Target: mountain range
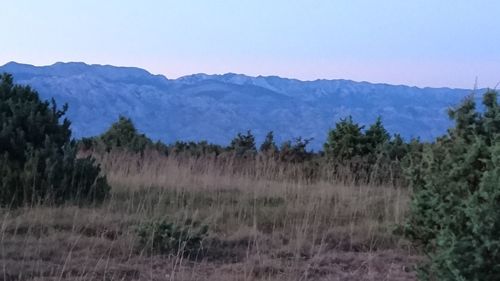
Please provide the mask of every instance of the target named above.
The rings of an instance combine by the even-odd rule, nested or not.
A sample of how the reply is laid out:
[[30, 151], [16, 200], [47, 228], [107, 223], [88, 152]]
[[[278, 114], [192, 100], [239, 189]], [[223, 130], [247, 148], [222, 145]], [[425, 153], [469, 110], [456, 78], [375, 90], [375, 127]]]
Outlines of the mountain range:
[[13, 74], [16, 83], [29, 85], [37, 91], [43, 99], [54, 98], [58, 104], [68, 103], [69, 109], [67, 115], [72, 122], [73, 137], [95, 136], [103, 132], [121, 115], [130, 117], [140, 131], [153, 139], [169, 143], [179, 140], [206, 140], [213, 143], [226, 144], [239, 132], [252, 131], [259, 143], [268, 131], [273, 131], [278, 142], [298, 137], [313, 138], [311, 148], [320, 149], [329, 129], [334, 127], [336, 121], [349, 116], [362, 125], [370, 125], [379, 115], [390, 134], [399, 133], [405, 138], [419, 137], [423, 140], [430, 140], [445, 133], [450, 124], [446, 111], [472, 93], [471, 89], [433, 88], [422, 88], [400, 85], [378, 84], [345, 80], [325, 80], [303, 81], [272, 76], [259, 76], [255, 77], [231, 73], [220, 75], [196, 74], [170, 80], [161, 75], [154, 75], [143, 69], [131, 67], [119, 67], [107, 65], [90, 65], [78, 62], [58, 63], [48, 66], [36, 66], [11, 62], [0, 67], [0, 73], [5, 72]]

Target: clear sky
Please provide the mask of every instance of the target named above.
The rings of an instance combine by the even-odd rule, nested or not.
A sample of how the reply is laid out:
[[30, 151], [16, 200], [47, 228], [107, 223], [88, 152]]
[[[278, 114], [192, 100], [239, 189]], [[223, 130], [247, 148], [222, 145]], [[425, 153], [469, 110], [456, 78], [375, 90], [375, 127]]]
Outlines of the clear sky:
[[156, 74], [163, 74], [170, 78], [195, 73], [220, 73], [233, 72], [254, 75], [277, 75], [308, 80], [341, 78], [362, 81], [428, 86], [472, 87], [477, 76], [480, 87], [494, 87], [500, 80], [500, 1], [496, 0], [249, 0], [180, 0], [176, 1], [158, 0], [32, 0], [0, 1], [0, 64], [13, 61], [44, 66], [59, 61], [80, 61], [92, 63], [142, 67]]

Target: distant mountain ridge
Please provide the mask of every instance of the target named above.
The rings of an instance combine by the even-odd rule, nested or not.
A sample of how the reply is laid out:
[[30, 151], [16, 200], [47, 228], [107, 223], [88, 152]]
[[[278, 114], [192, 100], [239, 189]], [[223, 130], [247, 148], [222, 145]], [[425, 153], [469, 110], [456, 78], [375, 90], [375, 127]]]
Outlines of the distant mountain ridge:
[[141, 131], [152, 138], [168, 142], [179, 140], [203, 140], [226, 145], [236, 133], [251, 130], [260, 142], [268, 131], [274, 131], [279, 142], [298, 137], [314, 138], [312, 148], [320, 149], [329, 128], [334, 127], [336, 121], [350, 115], [359, 123], [369, 125], [380, 115], [386, 128], [392, 133], [401, 133], [405, 138], [416, 137], [428, 140], [445, 133], [450, 124], [446, 112], [448, 108], [457, 104], [473, 91], [465, 89], [437, 88], [419, 88], [400, 85], [378, 84], [345, 80], [326, 80], [304, 81], [273, 76], [261, 76], [255, 77], [231, 73], [220, 75], [195, 74], [171, 80], [161, 75], [154, 75], [143, 69], [132, 67], [119, 67], [108, 65], [90, 65], [78, 62], [58, 63], [48, 66], [36, 66], [11, 62], [0, 67], [0, 71], [13, 74], [16, 83], [31, 85], [45, 100], [54, 97], [59, 104], [67, 102], [69, 106], [68, 117], [72, 122], [72, 128], [75, 137], [91, 136], [103, 133], [120, 114], [130, 117]]

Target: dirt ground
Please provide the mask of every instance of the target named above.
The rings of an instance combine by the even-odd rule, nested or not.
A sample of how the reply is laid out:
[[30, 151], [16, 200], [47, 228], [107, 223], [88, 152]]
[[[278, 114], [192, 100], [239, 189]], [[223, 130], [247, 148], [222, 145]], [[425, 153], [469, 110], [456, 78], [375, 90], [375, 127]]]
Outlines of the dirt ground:
[[[31, 206], [10, 210], [0, 209], [0, 280], [12, 281], [31, 280], [82, 280], [179, 280], [183, 281], [266, 280], [375, 280], [415, 280], [415, 266], [420, 257], [400, 235], [395, 234], [395, 228], [403, 223], [410, 196], [408, 189], [391, 186], [364, 186], [320, 181], [269, 179], [266, 163], [257, 163], [253, 173], [245, 174], [223, 173], [222, 168], [205, 159], [191, 159], [187, 164], [171, 158], [147, 156], [142, 157], [118, 154], [101, 160], [112, 188], [109, 200], [95, 206]], [[155, 249], [144, 244], [138, 232], [151, 222], [165, 221], [182, 228], [189, 221], [198, 221], [209, 228], [203, 236], [201, 245], [187, 255], [178, 253], [172, 245], [165, 255], [151, 254]], [[173, 240], [162, 232], [161, 237], [168, 237], [159, 244], [183, 243], [188, 240]], [[150, 238], [159, 232], [149, 231], [146, 235]]]
[[12, 281], [23, 280], [201, 280], [338, 280], [415, 280], [414, 267], [419, 258], [403, 250], [379, 250], [367, 252], [345, 249], [334, 249], [326, 243], [322, 245], [323, 250], [317, 248], [313, 254], [305, 252], [299, 254], [290, 246], [281, 245], [277, 248], [262, 242], [243, 240], [209, 241], [203, 253], [196, 257], [150, 255], [139, 252], [130, 245], [131, 241], [106, 235], [95, 236], [91, 233], [77, 235], [67, 232], [48, 235], [11, 235], [4, 233], [2, 240], [0, 267], [0, 280]]

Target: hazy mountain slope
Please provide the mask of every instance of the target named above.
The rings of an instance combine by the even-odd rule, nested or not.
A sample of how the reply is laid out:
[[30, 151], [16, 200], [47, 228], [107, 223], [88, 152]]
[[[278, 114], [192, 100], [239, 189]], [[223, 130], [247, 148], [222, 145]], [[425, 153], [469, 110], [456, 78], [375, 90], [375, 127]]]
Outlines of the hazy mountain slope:
[[103, 132], [121, 114], [132, 118], [140, 130], [152, 138], [170, 142], [177, 140], [203, 140], [225, 144], [238, 132], [251, 129], [260, 141], [267, 131], [273, 130], [279, 141], [300, 136], [314, 138], [313, 147], [320, 148], [328, 129], [340, 118], [352, 115], [354, 119], [364, 124], [373, 122], [378, 115], [382, 116], [385, 126], [393, 133], [400, 132], [404, 137], [418, 136], [426, 140], [444, 133], [450, 124], [445, 109], [461, 101], [471, 90], [440, 88], [421, 88], [339, 80], [302, 81], [277, 77], [252, 77], [235, 74], [215, 75], [197, 74], [171, 80], [159, 75], [153, 75], [143, 69], [96, 65], [87, 65], [83, 63], [57, 63], [50, 66], [38, 67], [15, 63], [9, 63], [0, 67], [0, 72], [8, 72], [13, 74], [17, 83], [28, 84], [37, 90], [44, 99], [54, 97], [58, 103], [67, 102], [70, 106], [68, 114], [76, 137], [96, 135]]

